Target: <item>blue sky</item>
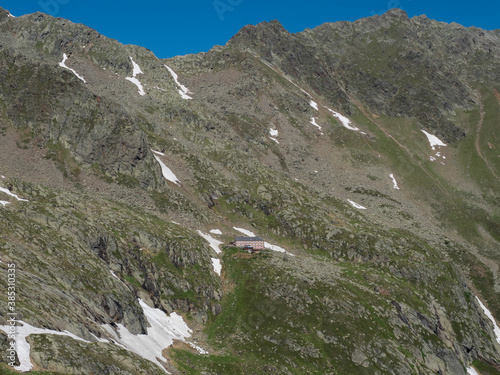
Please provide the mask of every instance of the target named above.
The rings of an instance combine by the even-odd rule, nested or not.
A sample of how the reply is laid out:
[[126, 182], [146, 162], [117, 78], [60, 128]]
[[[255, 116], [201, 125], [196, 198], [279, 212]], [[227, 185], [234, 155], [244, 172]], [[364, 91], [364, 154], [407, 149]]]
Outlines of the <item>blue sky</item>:
[[351, 21], [376, 14], [381, 14], [391, 8], [397, 7], [406, 11], [411, 16], [425, 14], [430, 18], [446, 22], [455, 22], [468, 26], [475, 26], [487, 29], [500, 29], [500, 0], [477, 0], [473, 2], [463, 2], [459, 0], [348, 0], [341, 1], [323, 0], [151, 0], [134, 1], [125, 0], [0, 0], [0, 6], [10, 11], [16, 16], [40, 11], [92, 27], [104, 35], [118, 40], [126, 44], [136, 44], [150, 49], [160, 58], [207, 51], [215, 44], [224, 45], [243, 25], [278, 19], [289, 32], [298, 32], [324, 23], [344, 20]]

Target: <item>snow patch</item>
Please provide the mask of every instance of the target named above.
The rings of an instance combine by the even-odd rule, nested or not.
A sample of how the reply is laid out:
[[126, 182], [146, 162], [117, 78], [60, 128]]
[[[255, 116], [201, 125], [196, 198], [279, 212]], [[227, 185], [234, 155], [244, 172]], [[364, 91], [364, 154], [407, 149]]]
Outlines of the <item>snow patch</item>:
[[435, 150], [435, 146], [448, 146], [444, 143], [438, 138], [436, 136], [429, 133], [424, 130], [420, 130], [427, 136], [429, 142], [432, 149], [433, 150]]
[[483, 310], [485, 314], [492, 322], [494, 327], [494, 331], [496, 338], [497, 343], [499, 343], [500, 345], [500, 329], [497, 324], [495, 319], [491, 313], [486, 307], [479, 299], [476, 295], [477, 302], [478, 301], [480, 306]]
[[197, 233], [207, 241], [208, 241], [211, 248], [218, 254], [222, 252], [219, 247], [219, 246], [223, 244], [223, 242], [217, 240], [211, 236], [207, 234], [205, 234], [198, 230]]
[[398, 189], [399, 191], [399, 188], [396, 180], [393, 174], [391, 174], [389, 175], [393, 182], [394, 188], [394, 189]]
[[1, 175], [0, 176], [3, 180], [4, 179], [7, 178], [5, 176]]
[[193, 344], [194, 343], [189, 343], [190, 346], [195, 349], [201, 354], [209, 354], [208, 351], [205, 350], [197, 345]]
[[100, 338], [95, 335], [92, 332], [91, 334], [95, 339], [98, 342], [106, 343], [110, 343], [109, 340]]
[[223, 233], [218, 229], [213, 229], [209, 231], [209, 232], [213, 234], [222, 235]]
[[6, 205], [10, 203], [11, 202], [5, 201], [1, 201], [0, 199], [0, 204], [2, 204], [5, 208]]
[[102, 325], [110, 334], [118, 344], [148, 360], [159, 365], [164, 371], [168, 373], [164, 368], [161, 362], [163, 358], [162, 351], [173, 343], [174, 339], [186, 342], [186, 337], [190, 337], [191, 331], [181, 316], [174, 312], [168, 317], [162, 310], [150, 307], [141, 299], [138, 300], [150, 327], [147, 328], [147, 334], [133, 335], [124, 325], [120, 324], [115, 325], [118, 327], [116, 331], [109, 325]]
[[[180, 181], [175, 175], [170, 168], [167, 167], [161, 160], [157, 155], [153, 155], [156, 160], [157, 160], [161, 167], [163, 176], [168, 180], [178, 185], [180, 185]], [[152, 150], [154, 154], [165, 155], [161, 153], [156, 151], [155, 151]]]
[[[280, 252], [287, 253], [287, 250], [276, 245], [273, 245], [267, 242], [264, 242], [264, 247], [274, 251]], [[292, 254], [288, 253], [291, 255], [294, 255]]]
[[131, 61], [133, 65], [133, 77], [136, 77], [136, 75], [140, 74], [144, 74], [143, 73], [139, 65], [134, 61], [132, 57], [130, 57]]
[[175, 82], [179, 89], [178, 90], [179, 93], [183, 99], [186, 99], [189, 100], [193, 98], [186, 94], [192, 94], [189, 90], [188, 88], [181, 84], [178, 80], [178, 76], [171, 68], [166, 65], [163, 65], [167, 68], [174, 79]]
[[112, 275], [114, 277], [119, 280], [120, 280], [118, 276], [111, 270], [110, 271], [110, 272]]
[[362, 206], [355, 202], [351, 200], [347, 199], [348, 202], [354, 207], [358, 209], [363, 209], [363, 210], [367, 208], [363, 206]]
[[278, 136], [278, 130], [276, 129], [270, 129], [269, 131], [271, 136], [274, 137]]
[[325, 107], [326, 109], [332, 113], [334, 117], [335, 117], [341, 122], [344, 127], [350, 130], [357, 131], [361, 130], [360, 129], [352, 125], [352, 122], [348, 118], [333, 110], [327, 107]]
[[232, 228], [250, 237], [256, 237], [256, 234], [248, 230], [242, 228], [234, 227]]
[[14, 18], [18, 18], [17, 17], [13, 15], [9, 12], [8, 15], [8, 17]]
[[65, 54], [67, 53], [63, 53], [63, 60], [59, 63], [59, 67], [60, 66], [66, 69], [71, 71], [74, 75], [85, 83], [86, 83], [86, 80], [81, 76], [73, 69], [68, 67], [65, 63], [68, 58], [69, 57]]
[[279, 144], [279, 142], [276, 138], [272, 137], [270, 137], [268, 138], [272, 140], [278, 144]]
[[470, 375], [480, 375], [473, 367], [469, 367], [468, 369], [467, 367], [467, 374]]
[[143, 74], [142, 70], [141, 69], [138, 64], [134, 61], [132, 57], [129, 56], [131, 61], [133, 65], [133, 76], [131, 77], [126, 77], [125, 79], [133, 83], [138, 87], [138, 91], [141, 96], [145, 96], [145, 92], [142, 83], [135, 77], [139, 74]]
[[321, 131], [322, 130], [321, 126], [320, 126], [316, 123], [316, 119], [313, 117], [311, 117], [310, 123], [316, 127]]
[[220, 276], [221, 274], [222, 265], [221, 264], [220, 259], [215, 258], [211, 258], [213, 267], [215, 272]]
[[136, 78], [134, 77], [126, 77], [125, 79], [131, 82], [137, 86], [138, 88], [138, 93], [142, 96], [146, 95], [145, 94], [145, 92], [141, 82]]
[[318, 104], [312, 100], [311, 100], [309, 104], [311, 104], [309, 105], [315, 109], [315, 110], [319, 110], [318, 108]]
[[[67, 331], [62, 332], [34, 327], [20, 320], [15, 321], [22, 324], [22, 326], [15, 326], [15, 333], [17, 349], [17, 354], [20, 362], [19, 366], [14, 366], [15, 370], [26, 372], [31, 370], [33, 366], [30, 359], [30, 345], [25, 338], [32, 334], [49, 334], [67, 336], [79, 341], [91, 343]], [[0, 327], [1, 330], [8, 334], [12, 332], [13, 326], [5, 325]]]
[[11, 196], [15, 198], [19, 201], [22, 201], [29, 202], [28, 200], [20, 198], [15, 194], [14, 194], [7, 189], [5, 188], [0, 188], [0, 192], [4, 192], [6, 194]]

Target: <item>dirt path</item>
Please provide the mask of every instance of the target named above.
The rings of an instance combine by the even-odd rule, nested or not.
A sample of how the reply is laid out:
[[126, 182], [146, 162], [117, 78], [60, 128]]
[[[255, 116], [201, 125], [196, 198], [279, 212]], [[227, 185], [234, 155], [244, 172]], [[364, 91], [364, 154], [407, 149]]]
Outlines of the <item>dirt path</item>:
[[480, 105], [479, 112], [480, 117], [477, 126], [476, 130], [476, 134], [475, 145], [476, 151], [479, 156], [484, 162], [490, 171], [497, 180], [500, 180], [500, 177], [496, 173], [494, 169], [488, 160], [483, 154], [481, 150], [480, 143], [480, 137], [485, 114], [484, 110], [484, 106], [483, 99], [479, 91], [475, 91], [478, 97], [479, 105]]

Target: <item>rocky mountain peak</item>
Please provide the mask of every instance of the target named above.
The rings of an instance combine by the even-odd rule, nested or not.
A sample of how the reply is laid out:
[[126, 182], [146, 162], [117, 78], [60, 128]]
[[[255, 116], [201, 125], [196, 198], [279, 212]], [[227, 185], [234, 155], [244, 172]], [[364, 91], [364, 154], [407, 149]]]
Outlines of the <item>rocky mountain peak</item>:
[[[291, 35], [277, 20], [244, 27], [223, 47], [213, 48], [210, 52], [159, 60], [150, 50], [113, 41], [87, 27], [39, 13], [0, 24], [0, 278], [8, 280], [9, 264], [17, 265], [19, 312], [31, 351], [22, 364], [66, 374], [89, 373], [153, 374], [169, 372], [285, 374], [296, 373], [464, 374], [472, 366], [491, 369], [500, 364], [493, 316], [500, 317], [499, 269], [500, 135], [500, 43], [497, 33], [415, 17], [409, 20], [405, 12], [395, 9], [384, 14], [353, 22], [335, 22]], [[233, 247], [235, 236], [263, 237], [266, 249], [257, 254]], [[0, 294], [0, 317], [7, 317], [7, 294]], [[0, 350], [6, 353], [5, 325], [0, 321]], [[192, 340], [177, 336], [179, 328], [192, 335]], [[69, 332], [88, 342], [56, 335]], [[166, 333], [178, 339], [164, 341]]]
[[5, 21], [9, 18], [10, 12], [5, 9], [4, 9], [0, 7], [0, 22], [4, 22]]
[[382, 15], [382, 17], [395, 18], [393, 19], [402, 20], [409, 20], [407, 12], [401, 9], [397, 8], [393, 8], [391, 9], [390, 9]]

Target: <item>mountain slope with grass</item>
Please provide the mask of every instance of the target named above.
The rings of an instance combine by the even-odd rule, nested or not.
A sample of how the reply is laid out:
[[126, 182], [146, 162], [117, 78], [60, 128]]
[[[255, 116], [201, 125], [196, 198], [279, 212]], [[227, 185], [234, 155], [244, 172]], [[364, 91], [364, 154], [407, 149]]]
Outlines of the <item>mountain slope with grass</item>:
[[[423, 16], [409, 19], [400, 9], [358, 21], [326, 24], [291, 35], [276, 21], [245, 27], [226, 44], [204, 53], [161, 59], [145, 48], [120, 44], [83, 25], [37, 13], [16, 18], [0, 10], [0, 272], [4, 281], [15, 264], [17, 341], [30, 347], [29, 354], [9, 360], [8, 296], [2, 293], [0, 307], [1, 372], [42, 371], [65, 374], [95, 373], [284, 374], [465, 374], [471, 366], [486, 374], [500, 371], [500, 346], [491, 317], [500, 319], [500, 150], [500, 35], [496, 32], [436, 22]], [[267, 243], [265, 252], [251, 255], [229, 244], [240, 234], [261, 236]]]

